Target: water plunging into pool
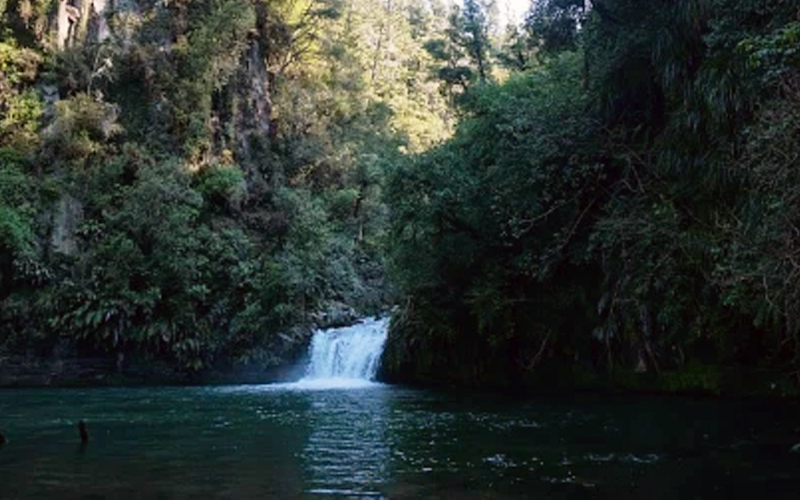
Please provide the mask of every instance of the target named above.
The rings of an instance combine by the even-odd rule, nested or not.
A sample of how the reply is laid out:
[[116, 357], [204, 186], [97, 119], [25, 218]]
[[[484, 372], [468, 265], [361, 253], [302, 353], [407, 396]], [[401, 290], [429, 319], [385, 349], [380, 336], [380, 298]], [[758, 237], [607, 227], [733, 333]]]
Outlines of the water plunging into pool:
[[296, 384], [300, 386], [326, 388], [372, 386], [387, 336], [388, 318], [383, 319], [370, 319], [348, 327], [328, 329], [315, 332], [309, 350], [309, 362], [305, 377]]
[[[0, 449], [0, 498], [47, 500], [54, 498], [200, 498], [212, 500], [243, 498], [329, 500], [403, 498], [482, 498], [500, 500], [539, 498], [760, 498], [768, 490], [772, 499], [796, 499], [800, 486], [797, 457], [789, 450], [795, 442], [799, 402], [578, 394], [520, 398], [480, 392], [419, 390], [369, 382], [380, 348], [366, 348], [367, 338], [350, 342], [363, 348], [363, 364], [346, 361], [358, 348], [323, 357], [348, 335], [338, 330], [317, 337], [307, 378], [301, 383], [242, 386], [0, 389], [0, 429], [8, 440]], [[363, 377], [343, 380], [364, 385], [331, 390], [331, 380], [347, 375]], [[88, 445], [82, 447], [76, 425], [82, 419], [92, 435]], [[353, 337], [381, 332], [365, 323], [350, 331]]]

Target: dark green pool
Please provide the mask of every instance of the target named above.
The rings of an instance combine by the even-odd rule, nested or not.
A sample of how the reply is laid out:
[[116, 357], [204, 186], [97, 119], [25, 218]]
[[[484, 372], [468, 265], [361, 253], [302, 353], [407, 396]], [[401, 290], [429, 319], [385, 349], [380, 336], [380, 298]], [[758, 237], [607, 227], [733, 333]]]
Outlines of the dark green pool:
[[[652, 498], [661, 499], [726, 498], [800, 498], [800, 457], [788, 452], [799, 439], [799, 405], [648, 397], [567, 397], [525, 400], [464, 394], [454, 395], [377, 385], [350, 389], [312, 390], [280, 385], [241, 387], [0, 390], [0, 428], [10, 442], [0, 449], [0, 498], [343, 498]], [[76, 427], [78, 419], [87, 421], [91, 442], [82, 448]]]

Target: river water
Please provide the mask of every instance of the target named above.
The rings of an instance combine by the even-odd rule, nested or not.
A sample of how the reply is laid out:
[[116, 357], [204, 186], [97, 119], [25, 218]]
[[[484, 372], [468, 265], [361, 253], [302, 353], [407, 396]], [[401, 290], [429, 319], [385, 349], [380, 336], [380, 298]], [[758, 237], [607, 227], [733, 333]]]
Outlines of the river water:
[[[800, 498], [800, 458], [788, 452], [793, 443], [787, 439], [799, 424], [797, 406], [668, 398], [569, 397], [522, 400], [485, 395], [441, 393], [377, 385], [354, 388], [316, 390], [285, 386], [108, 389], [0, 390], [0, 425], [9, 442], [0, 449], [0, 499], [27, 498], [431, 498], [751, 498], [768, 493], [769, 498]], [[82, 448], [75, 425], [80, 418], [86, 421], [91, 441]]]
[[[84, 498], [88, 499], [345, 498], [437, 499], [564, 498], [800, 498], [800, 456], [790, 453], [791, 446], [800, 441], [800, 406], [795, 403], [766, 403], [682, 398], [579, 396], [512, 398], [486, 394], [435, 392], [375, 384], [362, 369], [354, 369], [340, 332], [318, 342], [306, 378], [298, 383], [254, 386], [164, 388], [0, 389], [0, 429], [9, 441], [0, 450], [0, 499]], [[84, 419], [91, 437], [88, 445], [81, 446], [76, 424]], [[344, 372], [331, 371], [317, 363], [339, 364]], [[371, 363], [375, 353], [363, 348], [365, 362]]]

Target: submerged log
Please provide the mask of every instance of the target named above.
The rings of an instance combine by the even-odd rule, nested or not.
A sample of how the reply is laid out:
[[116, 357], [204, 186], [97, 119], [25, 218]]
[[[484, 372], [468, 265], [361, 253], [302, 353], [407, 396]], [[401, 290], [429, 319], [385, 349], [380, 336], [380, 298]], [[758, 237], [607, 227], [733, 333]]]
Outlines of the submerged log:
[[87, 444], [89, 440], [89, 437], [87, 429], [85, 424], [82, 420], [78, 422], [78, 427], [82, 445], [83, 444]]

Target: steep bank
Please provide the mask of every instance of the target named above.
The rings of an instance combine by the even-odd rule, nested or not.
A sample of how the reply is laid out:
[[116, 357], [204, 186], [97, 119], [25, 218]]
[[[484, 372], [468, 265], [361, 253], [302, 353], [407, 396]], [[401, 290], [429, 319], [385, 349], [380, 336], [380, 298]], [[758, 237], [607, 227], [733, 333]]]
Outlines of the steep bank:
[[480, 86], [469, 93], [455, 136], [394, 171], [387, 184], [387, 199], [391, 209], [389, 263], [402, 298], [402, 318], [392, 328], [385, 364], [387, 379], [463, 386], [510, 387], [608, 386], [711, 392], [796, 394], [800, 389], [800, 304], [798, 161], [799, 104], [798, 11], [787, 3], [756, 4], [734, 0], [647, 3], [625, 0], [584, 3], [541, 0], [529, 18], [538, 64], [501, 84]]
[[[380, 311], [393, 295], [383, 270], [380, 244], [386, 210], [380, 199], [380, 181], [385, 165], [397, 157], [407, 137], [403, 126], [390, 125], [390, 105], [374, 92], [385, 63], [356, 57], [366, 35], [354, 28], [372, 22], [361, 4], [349, 3], [323, 10], [315, 1], [303, 6], [242, 0], [211, 0], [195, 2], [32, 1], [0, 3], [0, 245], [0, 359], [7, 384], [118, 377], [131, 367], [131, 379], [176, 380], [274, 371], [292, 364], [314, 326], [345, 324], [362, 315]], [[403, 101], [408, 108], [421, 107], [422, 98]], [[359, 85], [368, 69], [375, 77], [370, 84]], [[382, 46], [391, 47], [394, 39], [387, 35]]]
[[272, 346], [269, 352], [261, 352], [262, 358], [252, 363], [237, 363], [233, 360], [223, 360], [200, 369], [188, 369], [170, 360], [143, 352], [124, 352], [110, 353], [102, 349], [89, 349], [85, 346], [63, 339], [54, 346], [41, 347], [37, 349], [6, 349], [0, 353], [0, 387], [68, 387], [232, 384], [259, 384], [295, 380], [302, 375], [302, 362], [306, 355], [311, 336], [311, 328], [294, 328], [292, 335], [282, 334], [280, 344]]
[[379, 371], [379, 379], [385, 382], [421, 387], [494, 391], [522, 394], [570, 393], [574, 392], [674, 394], [732, 397], [796, 398], [800, 393], [792, 378], [783, 370], [696, 362], [681, 365], [675, 364], [657, 370], [649, 369], [642, 361], [619, 364], [610, 373], [605, 367], [603, 345], [593, 345], [593, 353], [588, 351], [581, 353], [560, 342], [546, 342], [524, 350], [519, 339], [490, 339], [476, 335], [469, 337], [462, 330], [456, 335], [409, 319], [408, 313], [396, 312], [391, 324]]

